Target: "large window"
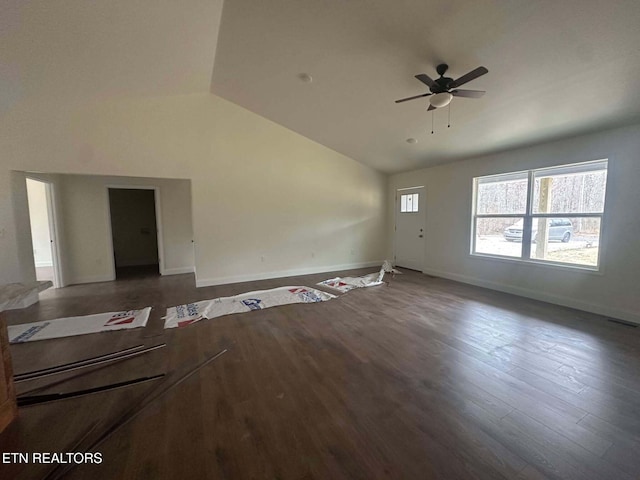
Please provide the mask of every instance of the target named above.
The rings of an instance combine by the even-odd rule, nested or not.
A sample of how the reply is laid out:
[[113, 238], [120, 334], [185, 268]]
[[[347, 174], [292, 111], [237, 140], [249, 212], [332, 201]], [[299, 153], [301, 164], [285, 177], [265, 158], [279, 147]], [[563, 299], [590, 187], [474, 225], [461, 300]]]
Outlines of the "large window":
[[471, 254], [486, 255], [585, 268], [598, 270], [602, 221], [606, 189], [607, 159], [535, 170], [474, 178], [474, 203]]

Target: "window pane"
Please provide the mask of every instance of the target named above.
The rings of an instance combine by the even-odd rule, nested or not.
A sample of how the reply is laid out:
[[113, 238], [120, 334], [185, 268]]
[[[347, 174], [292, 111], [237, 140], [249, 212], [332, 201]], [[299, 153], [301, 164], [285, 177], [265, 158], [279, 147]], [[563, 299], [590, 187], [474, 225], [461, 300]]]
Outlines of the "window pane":
[[480, 253], [516, 257], [521, 257], [522, 253], [522, 232], [523, 218], [478, 218], [476, 222], [475, 253]]
[[532, 208], [534, 213], [602, 213], [604, 209], [604, 204], [606, 187], [607, 165], [606, 161], [602, 162], [575, 165], [535, 171], [534, 176], [533, 199]]
[[418, 212], [419, 198], [419, 194], [415, 193], [417, 194], [413, 194], [413, 212]]
[[408, 194], [407, 197], [407, 212], [412, 212], [413, 208], [413, 196], [410, 194]]
[[[545, 219], [539, 219], [537, 228], [532, 232], [535, 243], [531, 248], [531, 258], [556, 262], [583, 265], [593, 267], [598, 267], [598, 255], [600, 239], [600, 218], [587, 217], [566, 219], [561, 218]], [[544, 237], [545, 241], [541, 241]]]
[[477, 178], [477, 195], [476, 214], [524, 214], [526, 209], [526, 202], [528, 177], [526, 172], [519, 173]]
[[405, 212], [407, 211], [407, 196], [409, 195], [403, 194], [401, 196], [401, 207], [400, 211], [404, 213]]

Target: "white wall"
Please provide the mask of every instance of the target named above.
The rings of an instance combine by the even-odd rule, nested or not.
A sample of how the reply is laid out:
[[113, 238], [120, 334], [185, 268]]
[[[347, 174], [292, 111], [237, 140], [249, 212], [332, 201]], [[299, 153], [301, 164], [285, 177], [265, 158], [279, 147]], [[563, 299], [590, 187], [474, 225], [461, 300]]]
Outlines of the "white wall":
[[[21, 252], [26, 241], [20, 210], [22, 192], [19, 183], [12, 182], [11, 170], [144, 177], [182, 178], [191, 180], [197, 281], [199, 285], [221, 283], [375, 264], [382, 260], [386, 251], [386, 176], [214, 95], [205, 93], [162, 97], [122, 98], [99, 102], [56, 102], [56, 98], [18, 105], [0, 117], [0, 146], [4, 150], [0, 160], [0, 282], [19, 281], [31, 277], [33, 267]], [[105, 273], [104, 245], [99, 242], [86, 242], [73, 245], [85, 260], [72, 268], [71, 279]], [[81, 226], [67, 225], [72, 232]], [[85, 202], [87, 207], [99, 200]]]
[[196, 249], [198, 286], [321, 271], [335, 270], [380, 263], [386, 249], [385, 228], [386, 177], [368, 167], [224, 100], [216, 99], [211, 134], [211, 166], [193, 182]]
[[[640, 125], [627, 127], [482, 157], [440, 166], [394, 175], [389, 180], [388, 213], [393, 216], [393, 199], [396, 189], [425, 184], [427, 198], [426, 221], [426, 246], [424, 272], [436, 275], [628, 320], [640, 322], [640, 290], [637, 285], [640, 271], [640, 217], [638, 211], [640, 204]], [[478, 176], [593, 160], [609, 158], [608, 179], [601, 258], [603, 269], [602, 274], [531, 264], [527, 264], [470, 256], [470, 242], [472, 203], [472, 178]], [[388, 239], [393, 240], [393, 229], [390, 227]]]
[[44, 183], [28, 179], [26, 179], [30, 222], [34, 260], [37, 267], [53, 266], [50, 239], [48, 210], [46, 194], [46, 186]]
[[65, 280], [67, 284], [114, 280], [115, 276], [111, 246], [108, 186], [157, 186], [160, 198], [164, 253], [165, 262], [163, 266], [165, 274], [193, 272], [194, 261], [193, 257], [191, 213], [191, 195], [189, 181], [185, 180], [79, 175], [60, 175], [58, 188], [61, 201], [61, 220], [64, 226], [65, 236], [64, 250], [65, 254]]

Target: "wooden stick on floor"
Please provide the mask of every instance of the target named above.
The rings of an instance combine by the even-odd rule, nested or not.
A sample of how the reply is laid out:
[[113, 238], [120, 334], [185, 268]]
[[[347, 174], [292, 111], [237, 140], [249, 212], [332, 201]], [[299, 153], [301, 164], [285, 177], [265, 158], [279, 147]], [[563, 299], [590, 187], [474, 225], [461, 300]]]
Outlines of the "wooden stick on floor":
[[[229, 350], [225, 349], [210, 357], [164, 388], [162, 383], [158, 384], [145, 396], [137, 404], [133, 406], [113, 423], [95, 440], [84, 450], [84, 454], [96, 448], [123, 427], [133, 420], [157, 400], [168, 392], [182, 383], [207, 365], [227, 352]], [[45, 480], [54, 479], [56, 480], [61, 478], [74, 468], [75, 464], [61, 464], [48, 474]]]
[[48, 394], [35, 396], [23, 396], [18, 398], [17, 402], [19, 407], [31, 406], [72, 398], [94, 394], [126, 387], [129, 386], [147, 382], [163, 377], [164, 377], [165, 373], [148, 377], [144, 377], [117, 383], [72, 392]]
[[53, 375], [70, 372], [76, 370], [90, 367], [112, 362], [118, 362], [125, 359], [134, 357], [160, 348], [164, 348], [167, 344], [162, 344], [151, 347], [123, 354], [99, 360], [97, 356], [96, 359], [79, 362], [74, 366], [69, 366], [63, 369], [60, 367], [53, 368], [45, 372], [33, 375], [27, 378], [22, 377], [13, 381], [16, 383], [38, 379]]
[[[19, 394], [18, 398], [30, 394], [37, 393], [72, 380], [80, 378], [87, 375], [95, 373], [101, 370], [115, 365], [119, 362], [136, 357], [130, 356], [123, 357], [119, 357], [112, 362], [93, 365], [88, 366], [80, 372], [68, 377], [63, 378], [54, 382], [50, 383], [24, 391]], [[68, 373], [67, 371], [62, 373]]]
[[[66, 453], [75, 453], [80, 445], [84, 442], [95, 429], [98, 423], [97, 421], [91, 424], [87, 430], [65, 449], [63, 451]], [[55, 470], [55, 466], [54, 469], [49, 472], [44, 478], [46, 479], [50, 477], [51, 473]]]
[[113, 357], [117, 357], [133, 351], [139, 350], [144, 348], [143, 344], [135, 346], [120, 351], [93, 357], [88, 359], [80, 360], [61, 365], [46, 368], [14, 375], [14, 381], [21, 381], [24, 379], [36, 378], [45, 374], [52, 372], [62, 371], [82, 365], [91, 363]]

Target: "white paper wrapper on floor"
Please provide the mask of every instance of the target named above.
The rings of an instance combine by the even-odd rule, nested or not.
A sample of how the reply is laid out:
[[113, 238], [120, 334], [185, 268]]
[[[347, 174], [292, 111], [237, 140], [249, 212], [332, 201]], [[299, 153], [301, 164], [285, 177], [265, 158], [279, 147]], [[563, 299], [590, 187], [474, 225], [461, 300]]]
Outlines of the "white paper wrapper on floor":
[[384, 283], [380, 278], [385, 275], [383, 271], [381, 277], [381, 273], [374, 273], [359, 277], [337, 277], [317, 283], [319, 285], [331, 288], [344, 293], [354, 289], [380, 285]]
[[384, 283], [384, 273], [402, 273], [392, 267], [389, 261], [385, 260], [379, 272], [357, 277], [335, 277], [316, 284], [319, 285], [331, 288], [344, 293], [357, 288], [363, 288], [380, 285]]
[[148, 320], [151, 308], [147, 307], [143, 309], [117, 312], [100, 313], [91, 315], [63, 318], [12, 326], [8, 326], [8, 335], [11, 343], [18, 343], [95, 333], [99, 332], [144, 327]]
[[381, 268], [381, 270], [385, 272], [386, 273], [398, 274], [402, 274], [402, 272], [398, 270], [393, 267], [390, 261], [386, 260], [385, 260]]
[[286, 286], [268, 290], [250, 292], [230, 297], [224, 297], [168, 308], [165, 320], [165, 328], [183, 327], [204, 319], [209, 319], [226, 315], [264, 309], [288, 304], [323, 302], [337, 297], [334, 295], [311, 288], [302, 286]]

